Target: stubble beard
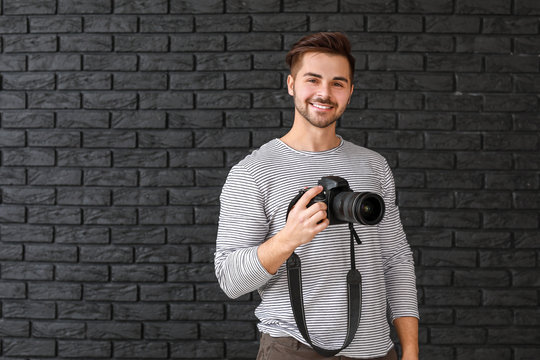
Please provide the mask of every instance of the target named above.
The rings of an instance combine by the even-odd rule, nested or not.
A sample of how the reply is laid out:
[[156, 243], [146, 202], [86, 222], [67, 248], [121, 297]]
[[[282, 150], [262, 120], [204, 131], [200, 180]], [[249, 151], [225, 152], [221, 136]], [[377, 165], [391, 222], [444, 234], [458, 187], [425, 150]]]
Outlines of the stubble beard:
[[333, 116], [329, 118], [327, 116], [310, 113], [309, 108], [311, 102], [314, 102], [322, 104], [327, 104], [331, 106], [335, 109], [338, 108], [337, 104], [332, 103], [329, 99], [316, 98], [312, 99], [307, 99], [304, 103], [302, 100], [298, 99], [296, 95], [293, 95], [295, 107], [296, 111], [307, 121], [312, 125], [316, 127], [321, 129], [329, 127], [336, 123], [343, 113], [345, 109], [337, 113]]

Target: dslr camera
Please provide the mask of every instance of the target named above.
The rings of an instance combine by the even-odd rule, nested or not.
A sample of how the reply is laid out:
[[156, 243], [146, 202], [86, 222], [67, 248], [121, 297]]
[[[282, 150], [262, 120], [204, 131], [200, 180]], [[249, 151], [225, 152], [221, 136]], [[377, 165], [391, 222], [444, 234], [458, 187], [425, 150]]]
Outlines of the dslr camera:
[[[382, 197], [377, 194], [370, 192], [353, 192], [346, 179], [336, 176], [327, 176], [321, 178], [317, 183], [323, 187], [323, 191], [314, 197], [307, 206], [312, 206], [315, 202], [324, 202], [327, 206], [327, 217], [330, 221], [330, 225], [336, 224], [353, 223], [357, 223], [365, 225], [374, 225], [379, 223], [383, 218], [385, 211], [385, 205]], [[289, 209], [294, 205], [303, 194], [310, 189], [306, 188], [301, 190], [297, 196], [292, 200]]]

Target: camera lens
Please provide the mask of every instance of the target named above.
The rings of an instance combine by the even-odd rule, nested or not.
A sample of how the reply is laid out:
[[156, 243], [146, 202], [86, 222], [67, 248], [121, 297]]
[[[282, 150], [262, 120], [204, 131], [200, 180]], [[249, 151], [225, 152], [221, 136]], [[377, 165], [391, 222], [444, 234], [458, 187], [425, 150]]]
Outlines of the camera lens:
[[384, 201], [380, 196], [374, 193], [364, 192], [366, 193], [356, 192], [342, 192], [337, 194], [333, 202], [333, 214], [336, 219], [342, 222], [347, 222], [358, 223], [366, 225], [373, 225], [378, 223], [381, 221], [384, 214]]
[[365, 193], [358, 197], [358, 201], [356, 203], [356, 212], [359, 222], [363, 224], [370, 225], [378, 223], [382, 218], [384, 214], [384, 203], [382, 199], [377, 194], [369, 193]]

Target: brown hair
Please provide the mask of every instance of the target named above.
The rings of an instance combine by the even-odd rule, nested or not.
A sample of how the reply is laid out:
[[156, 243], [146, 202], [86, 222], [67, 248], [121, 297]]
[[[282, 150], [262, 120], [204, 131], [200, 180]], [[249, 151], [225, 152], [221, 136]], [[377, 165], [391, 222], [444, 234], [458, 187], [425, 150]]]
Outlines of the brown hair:
[[286, 56], [286, 62], [291, 70], [302, 57], [306, 52], [320, 52], [341, 55], [347, 58], [350, 66], [351, 81], [354, 75], [355, 59], [351, 53], [351, 46], [349, 40], [343, 33], [337, 32], [320, 32], [305, 36], [296, 42]]

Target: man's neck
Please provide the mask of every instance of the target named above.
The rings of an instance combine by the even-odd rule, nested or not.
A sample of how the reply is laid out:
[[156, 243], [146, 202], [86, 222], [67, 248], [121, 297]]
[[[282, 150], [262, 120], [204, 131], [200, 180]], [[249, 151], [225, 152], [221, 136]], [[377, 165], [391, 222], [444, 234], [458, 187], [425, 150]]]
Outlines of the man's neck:
[[290, 131], [280, 139], [286, 144], [296, 150], [303, 151], [319, 152], [329, 150], [339, 146], [341, 139], [336, 135], [335, 128], [335, 123], [326, 128], [317, 128], [312, 125], [306, 126], [302, 126], [299, 122], [295, 121]]

